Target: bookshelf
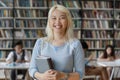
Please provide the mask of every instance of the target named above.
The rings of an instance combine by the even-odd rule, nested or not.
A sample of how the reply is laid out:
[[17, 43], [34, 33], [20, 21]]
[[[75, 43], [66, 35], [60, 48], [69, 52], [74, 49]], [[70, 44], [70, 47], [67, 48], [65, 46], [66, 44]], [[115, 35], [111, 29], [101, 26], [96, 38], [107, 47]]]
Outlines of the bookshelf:
[[[120, 58], [119, 52], [120, 54], [120, 1], [118, 0], [116, 0], [114, 3], [115, 7], [114, 5], [114, 42], [116, 43], [114, 43], [116, 50], [117, 57], [118, 55]], [[118, 53], [118, 54], [117, 55], [117, 53]]]
[[16, 41], [20, 40], [24, 41], [23, 42], [24, 49], [31, 53], [32, 49], [37, 38], [41, 37], [46, 35], [44, 30], [45, 30], [46, 25], [47, 21], [48, 12], [51, 6], [56, 5], [54, 4], [59, 4], [63, 5], [69, 9], [73, 19], [74, 23], [74, 31], [75, 37], [76, 37], [81, 40], [83, 40], [87, 42], [89, 46], [89, 51], [92, 53], [102, 53], [100, 52], [104, 50], [105, 45], [109, 44], [113, 44], [115, 47], [116, 53], [120, 53], [120, 44], [120, 1], [118, 0], [0, 0], [0, 2], [4, 3], [5, 4], [0, 4], [0, 54], [3, 54], [1, 56], [6, 56], [7, 53], [13, 49], [12, 46]]
[[13, 22], [13, 1], [11, 0], [0, 0], [0, 56], [1, 58], [5, 58], [6, 53], [8, 53], [8, 51], [12, 49], [12, 45], [13, 35], [13, 30], [12, 32], [13, 28], [13, 25], [14, 27]]
[[120, 19], [119, 15], [120, 17], [119, 11], [120, 13], [120, 1], [118, 0], [99, 0], [101, 1], [97, 0], [81, 0], [83, 16], [82, 19], [82, 26], [81, 31], [82, 29], [81, 39], [87, 42], [89, 46], [89, 51], [91, 51], [91, 53], [97, 53], [97, 57], [96, 55], [97, 58], [99, 54], [104, 50], [106, 45], [110, 44], [115, 46], [115, 49], [116, 53], [120, 53], [120, 44], [119, 46], [120, 40], [120, 36], [119, 34], [120, 30], [120, 26], [119, 21], [120, 23]]
[[46, 25], [47, 19], [48, 8], [47, 5], [46, 0], [0, 0], [0, 32], [0, 58], [5, 58], [12, 49], [13, 51], [13, 47], [14, 43], [18, 41], [18, 40], [22, 40], [23, 42], [24, 50], [27, 50], [28, 53], [31, 53], [32, 49], [37, 38], [41, 37], [45, 35], [44, 30]]
[[24, 48], [22, 49], [26, 50], [31, 53], [33, 47], [36, 40], [37, 39], [40, 37], [41, 37], [45, 36], [45, 32], [44, 31], [47, 21], [48, 8], [47, 5], [46, 0], [14, 0], [15, 2], [15, 8], [14, 6], [15, 10], [14, 9], [15, 13], [15, 16], [14, 20], [15, 18], [14, 33], [15, 33], [14, 37], [15, 37], [14, 39], [15, 41], [20, 40], [24, 41], [23, 42], [23, 44]]

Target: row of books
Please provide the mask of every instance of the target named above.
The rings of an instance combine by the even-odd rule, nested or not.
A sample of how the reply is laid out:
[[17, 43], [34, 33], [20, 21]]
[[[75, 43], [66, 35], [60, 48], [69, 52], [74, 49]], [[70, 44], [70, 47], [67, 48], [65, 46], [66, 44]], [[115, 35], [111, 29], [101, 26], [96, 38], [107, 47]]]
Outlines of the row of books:
[[[82, 6], [82, 8], [104, 8], [102, 9], [109, 8], [113, 8], [114, 7], [119, 9], [120, 7], [120, 1], [116, 0], [113, 0], [109, 1], [110, 0], [102, 1], [91, 1], [93, 0], [89, 1], [84, 1], [86, 0], [82, 1], [81, 0]], [[115, 5], [113, 4], [114, 2], [115, 1]]]
[[[13, 7], [13, 1], [15, 2], [15, 7], [45, 7], [49, 6], [50, 7], [56, 4], [60, 4], [65, 6], [65, 7], [80, 8], [82, 6], [82, 8], [113, 8], [113, 5], [114, 1], [88, 1], [80, 0], [82, 1], [75, 0], [1, 0], [0, 3], [1, 5], [0, 6], [3, 7]], [[115, 0], [116, 5], [115, 6], [114, 4], [115, 8], [119, 8], [120, 7], [119, 4], [120, 6], [120, 1]], [[82, 4], [81, 6], [80, 4], [81, 2]], [[47, 5], [48, 4], [50, 5]]]
[[114, 36], [115, 38], [119, 39], [120, 37], [120, 31], [115, 31]]
[[106, 31], [102, 30], [98, 31], [94, 30], [87, 30], [85, 31], [86, 30], [82, 31], [82, 38], [96, 39], [98, 38], [107, 39], [113, 38], [113, 34], [114, 35], [114, 39], [119, 39], [120, 37], [120, 31], [117, 31], [113, 33], [111, 30]]
[[114, 28], [112, 24], [113, 24], [113, 21], [101, 20], [84, 20], [83, 23], [83, 28], [85, 29], [89, 29], [91, 28], [94, 29], [92, 28], [97, 29], [107, 29]]
[[[40, 10], [42, 9], [14, 9], [15, 15], [15, 17], [47, 17], [48, 13], [47, 10], [42, 10], [44, 9]], [[0, 17], [8, 17], [6, 18], [10, 17], [13, 17], [13, 9], [0, 9]]]
[[[9, 40], [0, 40], [0, 49], [8, 49], [10, 48], [10, 51], [13, 46], [13, 41], [11, 40], [7, 41]], [[33, 48], [33, 47], [35, 43], [36, 39], [34, 40], [25, 40], [21, 41], [23, 42], [23, 47], [26, 48]], [[19, 38], [18, 40], [20, 40]], [[17, 41], [16, 39], [15, 41]], [[2, 50], [0, 50], [0, 51], [1, 51]]]
[[[120, 39], [119, 40], [115, 40], [115, 47], [120, 48], [120, 44], [118, 43], [120, 43]], [[120, 36], [118, 37], [120, 38]]]
[[81, 11], [79, 10], [70, 10], [70, 12], [73, 18], [81, 18], [82, 14], [81, 16]]
[[24, 28], [29, 28], [27, 27], [31, 28], [40, 27], [44, 27], [45, 28], [47, 24], [47, 20], [45, 19], [29, 19], [25, 20], [19, 19], [21, 20], [16, 20], [16, 27], [19, 28], [17, 27]]
[[84, 30], [82, 33], [82, 38], [96, 39], [98, 38], [107, 39], [113, 38], [112, 33], [113, 35], [112, 31], [103, 31], [105, 30], [101, 31], [89, 30], [84, 31], [86, 30]]
[[78, 0], [49, 0], [49, 4], [48, 2], [49, 6], [50, 7], [56, 4], [60, 4], [66, 6], [64, 7], [75, 8], [80, 8], [80, 5]]
[[45, 32], [39, 29], [35, 30], [21, 30], [15, 31], [15, 38], [21, 39], [26, 38], [39, 38], [45, 36]]
[[79, 20], [73, 20], [73, 22], [74, 26], [72, 27], [77, 28], [79, 29], [82, 28], [82, 22], [79, 18]]
[[2, 58], [6, 58], [6, 53], [9, 51], [1, 51], [0, 49], [0, 60]]
[[13, 31], [9, 29], [5, 30], [0, 29], [0, 38], [7, 38], [8, 39], [13, 37]]
[[13, 15], [13, 10], [11, 9], [1, 9], [0, 12], [0, 17], [12, 17]]
[[106, 47], [106, 45], [111, 44], [114, 42], [111, 40], [97, 40], [95, 41], [85, 40], [88, 45], [90, 49], [102, 49]]
[[4, 30], [0, 29], [0, 38], [4, 38], [8, 39], [11, 38], [12, 40], [13, 36], [14, 35], [14, 37], [19, 39], [20, 38], [37, 38], [45, 36], [45, 32], [39, 29], [35, 30], [18, 30], [14, 31], [14, 32], [14, 34], [12, 33], [13, 31], [11, 30], [6, 29], [8, 30]]
[[4, 28], [8, 27], [6, 28], [11, 27], [15, 26], [13, 24], [13, 19], [2, 19], [4, 20], [0, 19], [0, 27], [6, 27]]
[[15, 0], [15, 7], [46, 7], [47, 5], [47, 0]]
[[48, 13], [47, 10], [35, 9], [17, 9], [19, 10], [15, 9], [15, 17], [47, 17]]
[[[7, 40], [0, 40], [0, 48], [12, 48], [13, 44], [12, 42], [14, 41], [11, 40], [7, 41], [9, 40], [5, 41]], [[1, 51], [1, 50], [0, 49], [0, 51]]]
[[23, 44], [24, 48], [33, 48], [36, 40], [27, 40], [23, 41]]
[[[82, 8], [84, 9], [85, 8], [103, 8], [101, 9], [106, 8], [113, 8], [113, 5], [114, 1], [92, 1], [80, 0], [82, 1], [76, 0], [49, 0], [49, 5], [50, 7], [56, 4], [60, 4], [65, 6], [66, 7], [79, 8], [83, 7]], [[120, 8], [119, 4], [120, 6], [120, 1], [117, 1], [115, 0], [116, 5], [115, 6], [114, 4], [115, 8]]]
[[[90, 10], [85, 10], [87, 11], [83, 11], [83, 19], [87, 19], [88, 20], [92, 19], [97, 20], [108, 20], [106, 21], [113, 20], [120, 20], [120, 12], [119, 11], [115, 11], [113, 12], [112, 10], [108, 11], [104, 11]], [[90, 15], [90, 13], [91, 13], [91, 14]], [[113, 13], [114, 13], [114, 14], [113, 15]], [[114, 17], [114, 18], [113, 19], [113, 17]]]
[[13, 7], [13, 0], [0, 0], [0, 7]]
[[[0, 5], [2, 7], [13, 7], [13, 1], [15, 2], [15, 7], [48, 7], [46, 6], [50, 7], [56, 4], [61, 4], [67, 7], [81, 8], [80, 7], [80, 5], [78, 1], [77, 0], [1, 0], [0, 3], [5, 5]], [[48, 2], [49, 5], [47, 5]]]
[[[86, 10], [84, 11], [83, 12], [83, 17], [86, 18], [94, 18], [101, 19], [106, 18], [104, 19], [108, 18], [112, 18], [113, 16], [112, 10], [110, 11], [104, 11], [92, 10]], [[90, 15], [90, 13], [91, 13], [91, 14]]]
[[118, 22], [118, 19], [116, 22], [115, 20], [114, 29], [120, 29], [120, 18]]
[[81, 1], [82, 3], [82, 7], [85, 8], [113, 8], [113, 1]]

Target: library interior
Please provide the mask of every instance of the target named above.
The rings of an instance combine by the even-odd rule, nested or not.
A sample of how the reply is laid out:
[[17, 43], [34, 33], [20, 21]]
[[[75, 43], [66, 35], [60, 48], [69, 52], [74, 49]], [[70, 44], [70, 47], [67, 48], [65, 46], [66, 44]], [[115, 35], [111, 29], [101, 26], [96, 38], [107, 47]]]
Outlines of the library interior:
[[[85, 61], [89, 59], [88, 63], [85, 63], [85, 73], [83, 79], [84, 80], [119, 80], [120, 78], [120, 0], [0, 0], [0, 80], [34, 80], [29, 74], [29, 63], [32, 57], [32, 54], [33, 48], [37, 39], [46, 36], [46, 29], [48, 18], [48, 13], [51, 7], [58, 4], [62, 5], [68, 9], [69, 10], [72, 17], [74, 37], [78, 39], [81, 43], [84, 50], [85, 56]], [[22, 53], [27, 53], [27, 56], [24, 60], [25, 64], [20, 62], [16, 63], [14, 62], [18, 56], [17, 53], [15, 56], [14, 54], [18, 49], [22, 49]], [[96, 73], [90, 73], [89, 71], [91, 71], [92, 72], [93, 68], [97, 69], [99, 72], [98, 67], [102, 68], [101, 70], [105, 69], [106, 70], [108, 75], [108, 79], [102, 79], [100, 74], [96, 72]], [[112, 54], [107, 54], [107, 52], [108, 48], [109, 48]], [[26, 55], [26, 54], [21, 54], [21, 58]], [[107, 61], [101, 60], [105, 58], [109, 61]], [[86, 65], [92, 68], [87, 69]], [[15, 79], [11, 78], [11, 76], [17, 78]], [[25, 75], [18, 74], [19, 72], [23, 74]], [[86, 44], [82, 44], [82, 42], [84, 43]], [[88, 70], [88, 73], [86, 71]], [[85, 48], [83, 47], [86, 46]], [[16, 76], [14, 75], [17, 74]]]

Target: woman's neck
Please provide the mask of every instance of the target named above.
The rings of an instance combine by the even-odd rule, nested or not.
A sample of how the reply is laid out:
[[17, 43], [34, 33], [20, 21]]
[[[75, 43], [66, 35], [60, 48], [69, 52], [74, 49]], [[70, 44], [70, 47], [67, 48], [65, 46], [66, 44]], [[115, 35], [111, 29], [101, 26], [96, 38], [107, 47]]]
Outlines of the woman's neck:
[[57, 40], [58, 41], [62, 39], [66, 40], [65, 39], [65, 34], [63, 33], [55, 33], [54, 36], [53, 40]]
[[52, 44], [56, 46], [60, 46], [64, 44], [66, 41], [66, 37], [62, 35], [57, 35], [55, 36], [54, 37], [54, 38], [52, 42]]

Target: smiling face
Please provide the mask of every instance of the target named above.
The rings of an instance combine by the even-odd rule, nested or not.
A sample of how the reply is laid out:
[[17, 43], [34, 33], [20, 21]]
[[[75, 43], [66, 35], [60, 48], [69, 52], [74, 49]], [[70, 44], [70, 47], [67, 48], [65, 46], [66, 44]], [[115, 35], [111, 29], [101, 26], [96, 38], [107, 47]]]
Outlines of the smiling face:
[[20, 45], [16, 45], [14, 49], [15, 49], [16, 53], [20, 54], [22, 51], [22, 46]]
[[109, 46], [106, 50], [107, 54], [110, 55], [112, 51], [112, 50]]
[[64, 34], [67, 28], [68, 21], [65, 13], [60, 11], [56, 9], [57, 10], [54, 10], [50, 17], [49, 24], [50, 22], [50, 27], [51, 27], [54, 33], [63, 33]]

